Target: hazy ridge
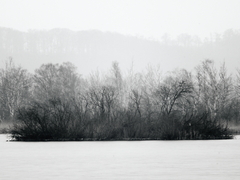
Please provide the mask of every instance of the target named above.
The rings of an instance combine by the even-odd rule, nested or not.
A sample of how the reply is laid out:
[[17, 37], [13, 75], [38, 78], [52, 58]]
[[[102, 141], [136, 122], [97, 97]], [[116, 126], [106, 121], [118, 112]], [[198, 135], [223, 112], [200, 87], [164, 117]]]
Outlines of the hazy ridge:
[[83, 31], [73, 31], [66, 29], [53, 29], [48, 31], [42, 30], [30, 30], [27, 32], [23, 32], [12, 29], [0, 27], [0, 59], [1, 65], [8, 57], [12, 57], [15, 63], [18, 64], [32, 72], [42, 64], [51, 62], [54, 63], [61, 63], [66, 61], [70, 61], [78, 67], [80, 73], [86, 74], [97, 69], [101, 70], [105, 70], [110, 67], [112, 61], [118, 61], [123, 71], [129, 69], [132, 63], [136, 69], [144, 69], [147, 64], [159, 64], [163, 71], [175, 70], [173, 68], [185, 68], [189, 70], [193, 69], [201, 61], [207, 59], [211, 59], [218, 63], [225, 61], [228, 70], [232, 72], [239, 66], [238, 62], [240, 59], [240, 30], [228, 30], [223, 34], [214, 34], [209, 39], [201, 40], [196, 35], [195, 37], [185, 34], [179, 35], [176, 40], [169, 39], [167, 35], [163, 36], [162, 41], [150, 40], [138, 37], [122, 35], [117, 33], [103, 32], [95, 30]]

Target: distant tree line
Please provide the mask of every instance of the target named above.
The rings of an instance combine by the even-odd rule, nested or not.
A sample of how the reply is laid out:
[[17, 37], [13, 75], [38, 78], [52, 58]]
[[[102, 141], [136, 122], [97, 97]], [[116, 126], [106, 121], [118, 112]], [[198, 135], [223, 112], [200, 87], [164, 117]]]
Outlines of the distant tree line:
[[[87, 64], [86, 68], [82, 69], [81, 73], [89, 71], [89, 67], [97, 66], [102, 67], [97, 59], [102, 59], [110, 65], [113, 59], [120, 62], [124, 62], [130, 66], [130, 62], [135, 61], [135, 66], [140, 69], [143, 69], [145, 63], [137, 63], [147, 61], [154, 64], [160, 60], [165, 72], [171, 71], [168, 62], [174, 63], [177, 67], [187, 68], [196, 66], [195, 62], [206, 58], [220, 60], [226, 59], [229, 65], [228, 70], [234, 70], [238, 65], [237, 63], [240, 58], [240, 29], [228, 30], [220, 34], [212, 33], [208, 38], [202, 39], [200, 37], [187, 34], [182, 34], [174, 38], [166, 34], [162, 36], [162, 39], [156, 40], [152, 40], [141, 37], [131, 36], [108, 32], [103, 32], [95, 30], [83, 31], [72, 31], [68, 29], [63, 29], [59, 28], [50, 30], [30, 30], [27, 32], [23, 32], [8, 28], [0, 27], [0, 59], [4, 59], [9, 56], [15, 57], [15, 62], [21, 64], [26, 68], [32, 72], [41, 66], [40, 62], [45, 63], [51, 62], [54, 63], [61, 63], [66, 61], [66, 59], [71, 59], [71, 62], [78, 63], [79, 59]], [[186, 67], [181, 65], [188, 62]], [[126, 64], [124, 69], [128, 68]]]
[[218, 70], [215, 66], [213, 61], [209, 60], [204, 61], [196, 67], [194, 73], [186, 70], [176, 70], [163, 76], [158, 68], [149, 68], [141, 73], [136, 73], [131, 69], [128, 74], [123, 75], [117, 62], [113, 62], [111, 70], [107, 74], [93, 73], [86, 78], [81, 77], [77, 72], [76, 68], [72, 63], [54, 64], [44, 64], [32, 74], [16, 65], [10, 59], [5, 67], [0, 69], [0, 116], [3, 121], [8, 121], [14, 124], [9, 133], [17, 140], [98, 140], [153, 139], [173, 140], [178, 139], [214, 139], [231, 138], [231, 132], [228, 124], [240, 124], [240, 70], [234, 78], [228, 74], [224, 63]]
[[[100, 31], [95, 30], [87, 31], [72, 31], [68, 29], [64, 29], [58, 28], [47, 31], [39, 30], [30, 30], [27, 32], [23, 32], [8, 28], [0, 27], [0, 50], [3, 50], [4, 52], [17, 53], [28, 52], [32, 53], [36, 52], [46, 54], [53, 53], [62, 54], [67, 53], [71, 54], [75, 53], [77, 54], [86, 53], [86, 51], [95, 52], [99, 49], [102, 51], [105, 49], [101, 49], [103, 43], [108, 44], [107, 42], [112, 41], [114, 42], [123, 43], [126, 47], [129, 41], [135, 44], [140, 44], [149, 42], [144, 40], [143, 38], [126, 36], [120, 34], [114, 33], [104, 33]], [[197, 36], [192, 36], [188, 34], [181, 34], [176, 37], [176, 39], [171, 39], [170, 34], [163, 34], [160, 45], [161, 44], [172, 46], [187, 46], [191, 47], [200, 46], [205, 46], [204, 50], [215, 48], [217, 48], [212, 46], [218, 46], [217, 49], [221, 49], [226, 51], [225, 47], [232, 47], [227, 51], [232, 51], [237, 52], [238, 48], [233, 48], [239, 46], [240, 32], [239, 28], [235, 30], [229, 29], [222, 33], [224, 34], [213, 33], [209, 37], [202, 40]], [[132, 52], [135, 49], [131, 49]]]

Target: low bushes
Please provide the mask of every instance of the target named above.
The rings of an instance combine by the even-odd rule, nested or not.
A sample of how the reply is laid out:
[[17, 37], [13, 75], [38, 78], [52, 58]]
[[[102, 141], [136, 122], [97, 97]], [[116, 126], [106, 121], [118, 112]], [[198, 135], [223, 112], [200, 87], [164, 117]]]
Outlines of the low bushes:
[[24, 107], [18, 110], [17, 117], [17, 123], [15, 123], [14, 127], [11, 133], [13, 137], [17, 140], [53, 140], [68, 139], [71, 133], [70, 134], [71, 125], [75, 121], [74, 111], [68, 104], [63, 102], [59, 99], [51, 99], [43, 103], [35, 102], [29, 107]]
[[207, 114], [203, 115], [201, 119], [193, 118], [189, 121], [182, 122], [178, 120], [180, 118], [174, 117], [165, 117], [163, 116], [159, 119], [145, 119], [141, 117], [137, 117], [127, 112], [118, 112], [120, 115], [113, 119], [110, 120], [98, 114], [84, 113], [79, 112], [79, 107], [75, 107], [69, 102], [65, 102], [59, 98], [55, 98], [41, 103], [39, 102], [35, 102], [30, 106], [19, 109], [17, 116], [17, 121], [11, 131], [12, 136], [15, 140], [28, 141], [48, 141], [52, 140], [56, 141], [63, 140], [127, 140], [156, 139], [168, 140], [187, 139], [214, 139], [231, 138], [228, 129], [220, 125], [209, 120]]

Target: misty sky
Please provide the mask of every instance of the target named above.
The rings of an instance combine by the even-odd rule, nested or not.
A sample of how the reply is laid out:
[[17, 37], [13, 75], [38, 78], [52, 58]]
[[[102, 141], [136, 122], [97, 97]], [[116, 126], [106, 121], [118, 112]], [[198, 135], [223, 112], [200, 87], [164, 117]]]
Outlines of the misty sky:
[[54, 28], [67, 28], [73, 30], [84, 30], [95, 29], [105, 31], [118, 32], [118, 33], [141, 36], [147, 38], [158, 39], [160, 40], [164, 33], [168, 33], [173, 38], [182, 33], [187, 33], [191, 35], [197, 35], [202, 38], [210, 35], [210, 33], [222, 33], [227, 29], [240, 29], [240, 13], [239, 9], [240, 5], [240, 0], [0, 0], [0, 26], [12, 28], [24, 31], [31, 29], [48, 30]]

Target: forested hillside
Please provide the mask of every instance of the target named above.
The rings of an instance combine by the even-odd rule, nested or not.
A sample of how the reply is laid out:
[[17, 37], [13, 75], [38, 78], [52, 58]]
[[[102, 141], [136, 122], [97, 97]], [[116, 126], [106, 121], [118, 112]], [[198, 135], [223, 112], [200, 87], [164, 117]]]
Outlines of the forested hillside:
[[92, 71], [98, 68], [105, 71], [110, 68], [111, 61], [118, 61], [123, 71], [130, 67], [133, 62], [136, 69], [145, 69], [148, 63], [155, 65], [159, 64], [163, 72], [171, 71], [176, 68], [183, 68], [191, 71], [197, 64], [206, 59], [214, 60], [219, 65], [217, 62], [225, 62], [228, 70], [235, 73], [236, 67], [238, 67], [238, 62], [240, 58], [240, 30], [229, 30], [222, 34], [212, 34], [211, 37], [203, 40], [196, 36], [191, 36], [187, 34], [181, 34], [175, 39], [171, 39], [166, 33], [160, 41], [146, 39], [139, 37], [128, 36], [115, 33], [96, 31], [98, 30], [84, 31], [73, 31], [66, 29], [55, 29], [47, 31], [41, 30], [31, 30], [27, 32], [22, 32], [6, 28], [0, 28], [0, 63], [11, 57], [14, 59], [15, 63], [18, 64], [32, 72], [44, 63], [62, 63], [68, 61], [77, 66], [80, 74], [88, 74]]

